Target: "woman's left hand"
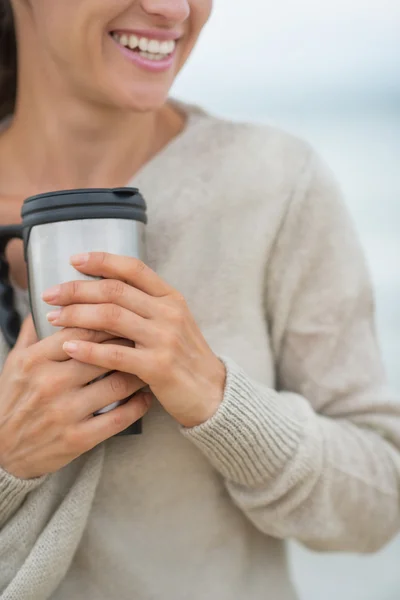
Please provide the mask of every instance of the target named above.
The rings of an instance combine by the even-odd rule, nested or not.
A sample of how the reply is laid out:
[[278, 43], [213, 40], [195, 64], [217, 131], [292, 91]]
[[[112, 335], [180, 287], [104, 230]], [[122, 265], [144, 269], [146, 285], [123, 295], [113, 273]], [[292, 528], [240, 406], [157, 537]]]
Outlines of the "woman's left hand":
[[62, 284], [44, 293], [43, 298], [47, 303], [63, 307], [48, 314], [49, 321], [56, 327], [75, 327], [103, 331], [135, 342], [135, 348], [115, 345], [86, 342], [78, 340], [65, 343], [63, 347], [66, 353], [76, 360], [108, 369], [134, 374], [147, 384], [168, 413], [183, 426], [192, 427], [203, 423], [215, 414], [223, 398], [226, 374], [224, 365], [209, 347], [181, 295], [164, 281], [151, 269], [138, 259], [103, 253], [91, 253], [72, 257], [71, 263], [79, 272], [104, 279], [89, 281], [74, 281]]

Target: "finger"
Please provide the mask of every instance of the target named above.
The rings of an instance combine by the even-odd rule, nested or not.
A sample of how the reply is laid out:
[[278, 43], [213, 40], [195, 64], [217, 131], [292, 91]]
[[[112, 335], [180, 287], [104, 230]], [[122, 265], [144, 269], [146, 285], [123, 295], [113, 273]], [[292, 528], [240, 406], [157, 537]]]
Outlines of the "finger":
[[127, 282], [130, 285], [154, 297], [161, 297], [170, 294], [175, 290], [143, 262], [136, 258], [116, 255], [102, 252], [93, 252], [88, 254], [76, 255], [71, 258], [71, 263], [75, 268], [81, 272], [95, 276], [99, 276], [108, 279], [116, 279]]
[[[68, 357], [70, 360], [63, 362], [60, 366], [63, 370], [63, 374], [66, 381], [71, 382], [73, 387], [80, 387], [85, 386], [89, 383], [93, 385], [93, 382], [113, 370], [95, 364], [83, 363], [85, 362], [75, 360]], [[124, 346], [132, 348], [134, 343], [129, 340], [119, 339], [114, 338], [101, 343], [106, 344], [111, 344], [118, 346]]]
[[15, 347], [16, 350], [20, 350], [25, 349], [35, 344], [38, 340], [35, 328], [32, 317], [28, 316], [23, 322], [21, 328]]
[[141, 344], [151, 343], [155, 333], [155, 325], [150, 321], [145, 319], [126, 309], [114, 304], [105, 304], [87, 305], [82, 304], [68, 306], [48, 314], [48, 319], [54, 326], [86, 328], [90, 330], [98, 330], [105, 331], [119, 337], [125, 337]]
[[144, 351], [114, 344], [97, 344], [75, 340], [64, 344], [64, 351], [76, 360], [101, 367], [111, 371], [115, 370], [138, 375], [140, 378], [143, 371]]
[[106, 375], [110, 371], [106, 368], [100, 367], [96, 365], [90, 365], [74, 360], [68, 360], [63, 362], [55, 363], [52, 367], [52, 377], [49, 378], [49, 386], [51, 386], [51, 381], [63, 381], [64, 388], [80, 390], [93, 382]]
[[[68, 360], [60, 362], [55, 362], [51, 364], [51, 376], [54, 381], [61, 382], [63, 389], [67, 388], [70, 390], [75, 389], [80, 390], [90, 384], [94, 385], [93, 382], [106, 375], [112, 370], [93, 364], [87, 364], [83, 362], [71, 359], [68, 355]], [[132, 342], [128, 340], [114, 339], [112, 341], [114, 345], [132, 346]], [[42, 371], [43, 375], [48, 377], [49, 371], [49, 363], [42, 364]], [[104, 344], [110, 343], [107, 340]]]
[[152, 318], [155, 306], [153, 309], [154, 298], [122, 281], [114, 279], [101, 279], [103, 280], [85, 281], [84, 280], [67, 282], [46, 291], [42, 296], [43, 300], [51, 305], [62, 306], [77, 304], [102, 304], [109, 303], [118, 305], [135, 313], [144, 318]]
[[96, 412], [107, 407], [115, 402], [119, 402], [127, 399], [147, 385], [135, 375], [125, 373], [115, 372], [106, 377], [87, 386], [78, 395], [71, 407], [80, 420], [84, 419]]
[[89, 448], [92, 448], [104, 441], [118, 434], [126, 429], [145, 415], [150, 405], [152, 396], [150, 393], [140, 392], [124, 404], [107, 413], [92, 417], [77, 426], [76, 433], [78, 440], [82, 440], [82, 446], [87, 447], [89, 439]]
[[108, 340], [115, 339], [115, 336], [105, 332], [73, 327], [75, 328], [65, 328], [44, 339], [37, 344], [35, 351], [36, 351], [47, 359], [53, 361], [65, 361], [70, 359], [63, 349], [63, 344], [67, 341], [75, 339], [100, 343]]

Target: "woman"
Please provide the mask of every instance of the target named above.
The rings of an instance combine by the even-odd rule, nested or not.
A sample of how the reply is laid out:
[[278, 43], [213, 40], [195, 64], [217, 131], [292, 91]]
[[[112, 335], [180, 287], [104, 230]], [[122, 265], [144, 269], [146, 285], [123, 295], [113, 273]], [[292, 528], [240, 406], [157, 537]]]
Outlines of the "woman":
[[[318, 551], [375, 552], [398, 531], [400, 514], [400, 408], [386, 387], [375, 336], [370, 286], [359, 244], [332, 177], [306, 144], [276, 130], [220, 121], [197, 109], [166, 100], [171, 84], [188, 57], [210, 13], [212, 0], [2, 0], [1, 96], [4, 120], [0, 143], [1, 224], [16, 222], [23, 199], [32, 194], [64, 188], [137, 185], [146, 197], [150, 213], [147, 234], [148, 267], [131, 258], [94, 253], [70, 258], [78, 271], [102, 277], [102, 281], [67, 284], [46, 292], [50, 321], [63, 329], [39, 343], [28, 318], [0, 376], [0, 587], [2, 599], [102, 600], [121, 599], [293, 600], [295, 596], [288, 574], [283, 540], [293, 538]], [[26, 277], [21, 248], [17, 244], [10, 249], [11, 272], [24, 310]], [[138, 391], [132, 400], [110, 413], [93, 418], [94, 411]], [[143, 436], [114, 436], [145, 414]], [[116, 373], [90, 386], [85, 384], [110, 369]], [[14, 26], [19, 54], [16, 68]]]

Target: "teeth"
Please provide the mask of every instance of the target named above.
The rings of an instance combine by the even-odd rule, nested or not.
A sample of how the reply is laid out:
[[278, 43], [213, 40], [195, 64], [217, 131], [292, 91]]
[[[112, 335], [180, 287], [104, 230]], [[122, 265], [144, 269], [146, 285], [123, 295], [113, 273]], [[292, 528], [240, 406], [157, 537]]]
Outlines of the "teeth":
[[148, 46], [150, 42], [149, 41], [147, 38], [141, 38], [139, 42], [139, 49], [142, 51], [146, 51], [148, 50]]
[[170, 43], [172, 42], [166, 41], [165, 41], [160, 44], [159, 52], [163, 54], [169, 54], [173, 51], [170, 48]]
[[152, 53], [153, 54], [159, 54], [160, 52], [160, 42], [155, 40], [152, 40], [148, 42], [147, 48], [148, 52]]
[[140, 50], [139, 54], [141, 57], [154, 61], [159, 61], [165, 59], [165, 55], [163, 54], [155, 54], [147, 52], [141, 51]]
[[136, 35], [118, 34], [113, 32], [112, 36], [119, 44], [132, 50], [139, 49], [139, 54], [151, 60], [160, 60], [168, 55], [172, 54], [175, 49], [176, 41], [173, 40], [161, 42], [157, 40], [153, 40], [143, 37], [139, 39]]
[[136, 49], [139, 45], [139, 40], [137, 36], [133, 35], [131, 35], [129, 39], [129, 46], [131, 50]]
[[129, 42], [129, 39], [127, 35], [122, 35], [119, 40], [121, 45], [126, 46], [128, 46]]

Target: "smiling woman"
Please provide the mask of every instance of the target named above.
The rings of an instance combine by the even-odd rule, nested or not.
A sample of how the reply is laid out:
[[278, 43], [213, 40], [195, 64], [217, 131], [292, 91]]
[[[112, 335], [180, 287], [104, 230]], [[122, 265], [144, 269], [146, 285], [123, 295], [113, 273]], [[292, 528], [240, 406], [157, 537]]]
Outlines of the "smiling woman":
[[[54, 79], [53, 88], [68, 80], [81, 95], [94, 93], [99, 102], [140, 110], [159, 107], [166, 97], [174, 79], [189, 55], [204, 24], [208, 19], [211, 1], [197, 1], [191, 3], [189, 16], [189, 4], [180, 0], [167, 3], [163, 0], [143, 2], [144, 10], [139, 7], [139, 2], [107, 0], [100, 3], [93, 0], [64, 2], [56, 5], [49, 0], [14, 2], [19, 32], [19, 67], [21, 74], [27, 72], [20, 79], [26, 86], [28, 73], [31, 79], [50, 77]], [[7, 33], [4, 39], [7, 71], [15, 73], [13, 42], [11, 6], [9, 0], [2, 0], [1, 5], [3, 28]], [[150, 81], [145, 74], [149, 70], [154, 71], [153, 59], [159, 54], [168, 56], [163, 65], [156, 69], [165, 76]], [[136, 39], [140, 49], [146, 56], [125, 51], [119, 55], [129, 60], [121, 60], [116, 52], [117, 47], [127, 48]], [[141, 67], [140, 71], [133, 71], [130, 62]], [[145, 11], [152, 19], [151, 24], [145, 15]], [[117, 41], [118, 47], [114, 44], [112, 38]]]
[[[400, 405], [388, 389], [375, 336], [373, 301], [369, 277], [355, 232], [331, 173], [306, 143], [276, 129], [218, 120], [200, 109], [168, 99], [170, 87], [189, 56], [211, 12], [211, 0], [1, 0], [2, 127], [0, 133], [0, 225], [15, 223], [23, 200], [36, 193], [84, 187], [139, 187], [147, 200], [146, 261], [96, 251], [70, 257], [79, 281], [62, 282], [42, 295], [49, 308], [47, 320], [60, 330], [39, 342], [29, 316], [11, 353], [0, 336], [0, 593], [2, 600], [114, 600], [118, 599], [191, 600], [296, 599], [286, 560], [285, 540], [293, 539], [320, 551], [372, 552], [385, 544], [400, 528]], [[21, 246], [10, 249], [11, 274], [22, 317], [29, 314], [26, 271]], [[143, 416], [144, 435], [115, 437]], [[99, 415], [102, 408], [115, 403], [119, 407]]]

